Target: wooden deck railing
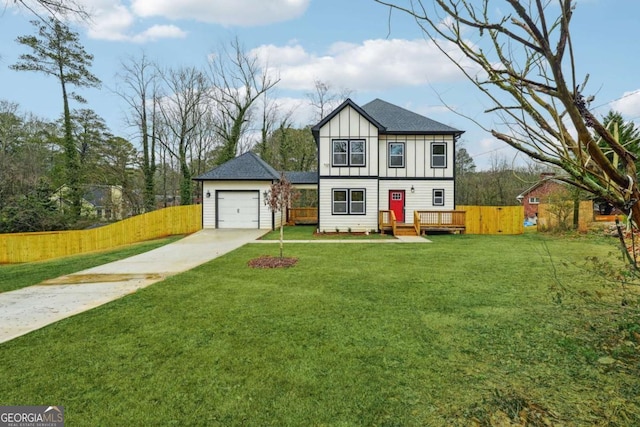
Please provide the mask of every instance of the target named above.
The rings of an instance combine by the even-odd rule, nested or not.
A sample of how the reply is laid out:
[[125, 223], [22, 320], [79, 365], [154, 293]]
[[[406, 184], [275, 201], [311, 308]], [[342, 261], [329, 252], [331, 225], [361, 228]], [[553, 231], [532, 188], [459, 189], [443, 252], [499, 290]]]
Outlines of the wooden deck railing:
[[301, 207], [299, 208], [292, 208], [288, 209], [288, 219], [287, 223], [291, 225], [296, 224], [318, 224], [318, 207]]
[[414, 224], [419, 235], [422, 231], [434, 230], [457, 231], [464, 233], [466, 226], [466, 211], [414, 211]]
[[395, 213], [391, 210], [383, 210], [379, 212], [379, 229], [383, 234], [385, 230], [391, 230], [394, 235], [396, 234], [396, 218]]

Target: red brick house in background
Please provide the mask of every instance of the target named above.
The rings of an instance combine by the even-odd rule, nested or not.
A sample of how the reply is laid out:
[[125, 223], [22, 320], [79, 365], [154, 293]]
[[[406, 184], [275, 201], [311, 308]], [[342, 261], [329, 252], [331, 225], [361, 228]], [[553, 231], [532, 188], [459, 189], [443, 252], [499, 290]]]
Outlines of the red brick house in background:
[[538, 210], [538, 205], [541, 203], [548, 203], [550, 195], [566, 189], [567, 184], [555, 178], [555, 173], [541, 173], [539, 181], [516, 197], [523, 206], [524, 208], [525, 219], [532, 219], [537, 218]]

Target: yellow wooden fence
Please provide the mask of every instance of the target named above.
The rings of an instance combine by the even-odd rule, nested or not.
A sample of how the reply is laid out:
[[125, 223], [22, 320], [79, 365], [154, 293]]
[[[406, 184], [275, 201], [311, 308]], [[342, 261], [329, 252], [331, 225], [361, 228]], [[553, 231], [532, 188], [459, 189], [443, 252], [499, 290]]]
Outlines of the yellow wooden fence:
[[[542, 204], [538, 205], [538, 210], [537, 227], [539, 231], [544, 231], [555, 228], [571, 229], [573, 226], [573, 218], [574, 214], [573, 207], [573, 202], [567, 202], [562, 205]], [[587, 232], [595, 219], [593, 201], [579, 201], [578, 224], [578, 231], [583, 232]], [[615, 214], [611, 220], [615, 222]], [[559, 224], [562, 220], [566, 224]]]
[[456, 210], [465, 211], [466, 215], [465, 224], [466, 228], [465, 233], [470, 234], [501, 235], [509, 235], [522, 234], [524, 231], [524, 210], [523, 206], [456, 206]]
[[167, 236], [192, 233], [202, 228], [202, 205], [197, 205], [171, 207], [132, 217], [119, 222], [88, 230], [78, 230], [51, 232], [0, 234], [0, 263], [16, 263], [37, 261], [78, 254], [109, 249], [133, 243]]

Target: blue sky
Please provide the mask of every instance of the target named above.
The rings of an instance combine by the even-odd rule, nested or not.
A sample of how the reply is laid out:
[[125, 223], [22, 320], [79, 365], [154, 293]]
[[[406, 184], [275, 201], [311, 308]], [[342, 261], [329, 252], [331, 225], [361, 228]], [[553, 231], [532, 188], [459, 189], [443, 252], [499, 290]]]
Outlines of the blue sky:
[[[489, 127], [498, 117], [482, 113], [489, 104], [441, 54], [426, 42], [415, 22], [397, 11], [392, 14], [390, 27], [388, 9], [369, 0], [81, 0], [93, 14], [93, 25], [71, 25], [79, 34], [86, 51], [94, 55], [93, 73], [103, 81], [103, 88], [80, 91], [89, 102], [87, 106], [104, 118], [113, 133], [126, 137], [132, 133], [124, 124], [124, 104], [111, 90], [117, 85], [116, 77], [123, 59], [144, 53], [164, 67], [205, 66], [208, 56], [236, 36], [248, 51], [258, 52], [281, 75], [276, 94], [284, 104], [296, 108], [296, 118], [302, 126], [312, 121], [307, 95], [313, 88], [313, 80], [321, 80], [336, 89], [350, 89], [355, 102], [362, 104], [378, 97], [467, 132], [460, 139], [480, 169], [488, 168], [497, 157], [519, 162], [513, 151], [471, 122], [444, 107], [443, 103]], [[579, 0], [572, 22], [572, 33], [579, 73], [590, 75], [586, 93], [595, 95], [596, 113], [604, 115], [611, 108], [621, 112], [628, 119], [640, 123], [639, 38], [640, 2], [625, 0]], [[18, 103], [22, 110], [51, 120], [61, 116], [60, 90], [55, 80], [38, 74], [12, 71], [8, 68], [26, 50], [15, 42], [17, 36], [35, 33], [29, 21], [33, 16], [15, 8], [13, 0], [0, 0], [3, 8], [0, 15], [0, 99]]]

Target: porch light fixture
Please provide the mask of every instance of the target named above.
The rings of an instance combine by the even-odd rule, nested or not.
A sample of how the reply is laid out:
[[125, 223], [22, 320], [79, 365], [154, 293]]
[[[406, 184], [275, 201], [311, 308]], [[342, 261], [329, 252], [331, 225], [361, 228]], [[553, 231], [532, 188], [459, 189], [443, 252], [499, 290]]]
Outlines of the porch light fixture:
[[206, 192], [206, 197], [209, 198], [211, 197], [211, 194], [209, 190]]
[[415, 189], [413, 185], [412, 184], [410, 191], [412, 192], [410, 193], [415, 193]]
[[269, 204], [268, 203], [269, 194], [267, 190], [266, 189], [263, 193], [263, 202], [265, 206]]

